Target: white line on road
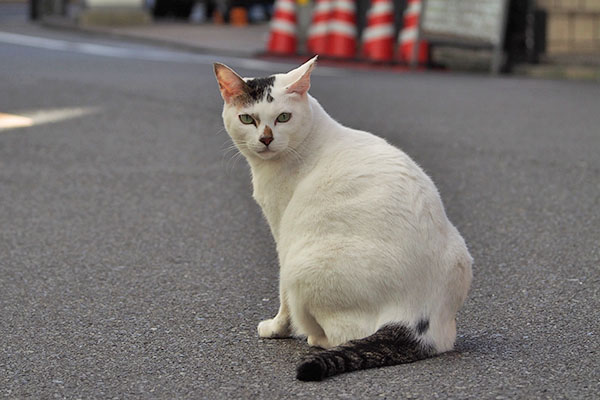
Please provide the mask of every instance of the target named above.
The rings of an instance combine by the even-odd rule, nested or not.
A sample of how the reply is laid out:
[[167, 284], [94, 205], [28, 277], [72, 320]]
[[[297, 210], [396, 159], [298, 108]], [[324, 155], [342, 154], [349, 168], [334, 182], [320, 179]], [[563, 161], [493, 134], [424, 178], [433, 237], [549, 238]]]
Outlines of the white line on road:
[[0, 113], [0, 131], [44, 124], [59, 122], [64, 120], [73, 119], [100, 112], [100, 108], [96, 107], [73, 107], [75, 108], [52, 109], [35, 110], [27, 112], [20, 112], [21, 115], [6, 114]]
[[30, 118], [22, 116], [10, 114], [0, 113], [0, 132], [4, 129], [11, 129], [24, 127], [28, 127], [33, 125], [33, 120]]
[[[205, 55], [146, 48], [129, 48], [63, 40], [37, 37], [0, 31], [0, 43], [32, 47], [48, 50], [64, 51], [97, 56], [102, 56], [123, 59], [132, 59], [148, 61], [154, 61], [184, 63], [212, 64], [216, 61], [222, 62], [232, 66], [270, 72], [289, 70], [291, 64], [259, 60], [247, 58], [227, 57], [211, 55]], [[340, 70], [324, 67], [315, 70], [315, 75], [330, 76], [340, 76]]]

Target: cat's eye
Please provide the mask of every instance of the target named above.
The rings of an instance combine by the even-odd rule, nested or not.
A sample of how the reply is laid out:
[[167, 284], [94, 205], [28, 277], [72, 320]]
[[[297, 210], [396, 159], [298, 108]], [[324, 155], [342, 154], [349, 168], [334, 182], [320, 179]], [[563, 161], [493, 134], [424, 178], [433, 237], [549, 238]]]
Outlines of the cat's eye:
[[255, 122], [253, 118], [248, 114], [242, 114], [238, 116], [240, 120], [243, 124], [254, 124]]
[[284, 112], [280, 114], [279, 115], [276, 120], [277, 122], [284, 123], [289, 121], [291, 117], [291, 113], [285, 112]]

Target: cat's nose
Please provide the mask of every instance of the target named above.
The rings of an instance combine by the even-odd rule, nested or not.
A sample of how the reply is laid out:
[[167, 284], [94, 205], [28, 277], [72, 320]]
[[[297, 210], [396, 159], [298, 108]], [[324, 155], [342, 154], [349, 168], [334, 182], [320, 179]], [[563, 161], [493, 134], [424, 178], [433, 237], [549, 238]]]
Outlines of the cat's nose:
[[259, 141], [265, 145], [265, 146], [269, 146], [270, 143], [274, 140], [273, 136], [264, 136], [264, 135], [259, 138]]

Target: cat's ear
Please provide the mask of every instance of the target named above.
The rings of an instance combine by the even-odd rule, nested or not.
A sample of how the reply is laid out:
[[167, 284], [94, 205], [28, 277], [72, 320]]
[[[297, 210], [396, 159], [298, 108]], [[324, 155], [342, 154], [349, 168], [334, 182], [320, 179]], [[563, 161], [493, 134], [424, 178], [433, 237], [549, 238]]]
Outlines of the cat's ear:
[[226, 103], [236, 103], [247, 96], [249, 88], [242, 78], [230, 68], [223, 64], [218, 63], [214, 63], [214, 72], [219, 85], [220, 90], [222, 97]]
[[286, 87], [286, 91], [291, 94], [294, 93], [301, 95], [307, 93], [310, 87], [310, 77], [311, 73], [314, 68], [318, 56], [316, 56], [311, 59], [296, 69], [292, 71], [290, 71], [287, 75], [291, 77], [292, 83]]

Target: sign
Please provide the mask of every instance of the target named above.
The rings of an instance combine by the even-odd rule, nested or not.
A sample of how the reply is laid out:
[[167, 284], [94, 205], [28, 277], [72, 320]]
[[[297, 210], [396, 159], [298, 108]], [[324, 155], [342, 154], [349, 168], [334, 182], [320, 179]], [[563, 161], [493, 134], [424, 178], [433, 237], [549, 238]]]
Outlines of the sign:
[[438, 43], [449, 45], [489, 48], [494, 49], [494, 59], [492, 69], [495, 73], [499, 71], [503, 54], [502, 50], [504, 39], [508, 6], [508, 0], [426, 0], [423, 19], [421, 26], [421, 38], [431, 41], [434, 45]]

